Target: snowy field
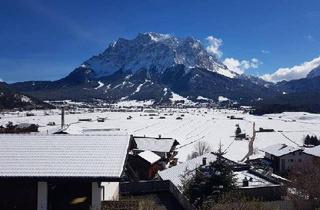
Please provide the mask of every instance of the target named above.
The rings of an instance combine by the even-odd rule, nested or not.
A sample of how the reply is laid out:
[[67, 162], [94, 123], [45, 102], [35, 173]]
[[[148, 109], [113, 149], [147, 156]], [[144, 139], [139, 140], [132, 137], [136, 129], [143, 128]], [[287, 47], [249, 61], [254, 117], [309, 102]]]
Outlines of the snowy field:
[[[158, 137], [158, 136], [175, 138], [181, 143], [178, 146], [178, 155], [179, 161], [185, 161], [187, 157], [192, 151], [196, 143], [200, 141], [205, 141], [210, 144], [212, 151], [216, 151], [221, 141], [223, 148], [226, 152], [226, 157], [236, 161], [243, 159], [248, 152], [248, 148], [249, 140], [235, 140], [235, 133], [236, 125], [239, 125], [243, 133], [251, 137], [253, 133], [253, 123], [255, 123], [257, 131], [260, 127], [274, 129], [276, 132], [266, 133], [258, 133], [253, 145], [254, 151], [253, 157], [258, 157], [264, 155], [259, 149], [275, 144], [282, 143], [293, 146], [302, 146], [303, 137], [308, 134], [320, 136], [320, 115], [305, 113], [289, 113], [275, 114], [260, 116], [255, 116], [232, 110], [215, 110], [202, 108], [204, 109], [164, 109], [158, 110], [154, 113], [142, 112], [112, 112], [108, 111], [104, 112], [96, 111], [92, 113], [88, 113], [85, 109], [80, 110], [78, 114], [66, 114], [65, 121], [68, 126], [67, 131], [72, 134], [106, 134], [122, 132], [139, 136], [144, 136]], [[1, 114], [0, 124], [4, 125], [9, 121], [16, 123], [34, 123], [40, 125], [40, 132], [43, 134], [50, 134], [56, 131], [60, 128], [60, 119], [59, 110], [51, 111], [32, 111], [36, 116], [26, 116], [26, 112], [20, 112]], [[91, 122], [79, 122], [79, 119], [92, 118]], [[97, 117], [106, 118], [105, 122], [97, 122]], [[48, 126], [48, 122], [55, 122], [57, 126]], [[244, 119], [230, 119], [226, 116], [232, 116]], [[91, 129], [106, 129], [102, 131]], [[177, 120], [176, 117], [181, 117], [181, 120]], [[133, 119], [127, 119], [130, 115]], [[151, 114], [156, 116], [148, 116]]]

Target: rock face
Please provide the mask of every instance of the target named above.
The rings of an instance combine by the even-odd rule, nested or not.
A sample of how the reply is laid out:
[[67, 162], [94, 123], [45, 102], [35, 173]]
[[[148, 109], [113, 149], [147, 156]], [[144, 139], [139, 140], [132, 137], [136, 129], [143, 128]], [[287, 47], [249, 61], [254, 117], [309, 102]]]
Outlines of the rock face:
[[184, 99], [194, 101], [216, 101], [220, 98], [227, 98], [242, 103], [250, 103], [280, 93], [279, 88], [273, 88], [274, 85], [252, 76], [240, 75], [230, 70], [213, 55], [207, 52], [201, 42], [191, 37], [179, 38], [169, 35], [153, 33], [140, 33], [137, 37], [131, 40], [121, 38], [112, 44], [102, 53], [89, 59], [83, 63], [66, 77], [56, 81], [34, 81], [11, 84], [12, 88], [39, 98], [43, 100], [56, 100], [69, 99], [81, 101], [101, 99], [111, 103], [126, 100], [151, 100], [157, 104], [170, 103], [179, 99]]
[[150, 32], [152, 33], [140, 33], [134, 40], [129, 40], [121, 38], [117, 41], [109, 46], [104, 52], [85, 61], [81, 66], [92, 70], [96, 73], [96, 77], [100, 77], [107, 76], [121, 69], [124, 72], [134, 73], [143, 68], [146, 69], [152, 69], [161, 72], [165, 71], [168, 68], [180, 64], [184, 65], [188, 69], [197, 67], [206, 69], [232, 78], [237, 74], [227, 69], [227, 67], [220, 62], [212, 55], [210, 55], [199, 41], [190, 37], [183, 39], [164, 34], [159, 34]]

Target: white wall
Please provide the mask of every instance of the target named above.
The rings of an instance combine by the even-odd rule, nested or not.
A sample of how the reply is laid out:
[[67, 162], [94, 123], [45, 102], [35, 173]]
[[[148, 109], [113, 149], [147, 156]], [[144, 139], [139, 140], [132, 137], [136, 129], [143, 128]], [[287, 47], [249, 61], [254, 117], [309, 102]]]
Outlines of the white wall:
[[102, 181], [101, 186], [104, 187], [104, 195], [102, 195], [102, 199], [105, 200], [119, 200], [119, 182], [103, 182]]
[[38, 182], [37, 200], [37, 210], [47, 210], [48, 191], [48, 189], [47, 182]]

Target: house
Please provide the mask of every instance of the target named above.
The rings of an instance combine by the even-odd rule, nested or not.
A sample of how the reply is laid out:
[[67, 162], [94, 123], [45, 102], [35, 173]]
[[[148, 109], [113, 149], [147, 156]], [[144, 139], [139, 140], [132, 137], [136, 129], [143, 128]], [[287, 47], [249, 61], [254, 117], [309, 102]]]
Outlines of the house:
[[14, 125], [12, 122], [10, 122], [5, 126], [7, 127], [0, 126], [0, 133], [25, 133], [38, 132], [38, 128], [39, 126], [35, 124], [26, 123], [22, 123]]
[[[236, 163], [223, 157], [226, 162], [231, 167], [237, 181], [236, 182], [239, 191], [245, 195], [251, 197], [264, 200], [280, 200], [284, 192], [283, 185], [272, 178], [264, 175], [252, 169], [248, 165]], [[157, 172], [161, 180], [169, 180], [180, 190], [182, 186], [182, 180], [184, 176], [195, 173], [199, 167], [206, 167], [212, 162], [217, 161], [217, 156], [212, 153], [208, 153], [190, 160], [184, 162], [175, 166], [162, 171]]]
[[303, 152], [303, 149], [290, 146], [289, 146], [285, 144], [276, 144], [265, 148], [261, 150], [261, 151], [265, 152], [265, 156], [264, 158], [269, 161], [270, 161], [273, 171], [278, 174], [287, 174], [293, 166], [297, 164], [301, 164], [311, 158]]
[[176, 140], [171, 138], [163, 138], [160, 136], [157, 138], [152, 137], [148, 137], [142, 136], [144, 137], [137, 136], [133, 136], [133, 140], [136, 145], [136, 147], [133, 151], [134, 154], [138, 153], [142, 151], [151, 151], [158, 155], [163, 159], [170, 160], [172, 160], [176, 154], [177, 154], [175, 150], [177, 145], [180, 143]]
[[164, 170], [168, 165], [175, 165], [177, 160], [175, 157], [178, 154], [175, 150], [177, 145], [180, 144], [175, 139], [169, 138], [161, 138], [161, 135], [157, 138], [149, 137], [144, 137], [132, 136], [133, 142], [132, 144], [133, 146], [128, 157], [127, 166], [126, 164], [128, 179], [134, 181], [143, 180], [149, 180], [153, 179], [159, 170]]
[[117, 136], [61, 135], [0, 135], [0, 209], [35, 210], [63, 210], [100, 209], [101, 201], [110, 198], [118, 198], [119, 184], [122, 180], [123, 172], [130, 144], [130, 139], [129, 135]]
[[143, 151], [136, 155], [130, 155], [128, 156], [127, 167], [129, 170], [132, 170], [130, 176], [131, 174], [131, 178], [135, 181], [140, 180], [149, 180], [154, 178], [158, 171], [163, 169], [165, 168], [165, 164], [159, 160], [162, 158], [153, 152], [149, 151]]

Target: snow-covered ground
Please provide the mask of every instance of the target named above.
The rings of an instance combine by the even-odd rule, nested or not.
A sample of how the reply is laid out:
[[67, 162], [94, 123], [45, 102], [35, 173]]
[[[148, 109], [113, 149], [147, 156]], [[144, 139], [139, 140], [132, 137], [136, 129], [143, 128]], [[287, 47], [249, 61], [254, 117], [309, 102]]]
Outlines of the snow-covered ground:
[[[260, 127], [267, 128], [272, 128], [276, 132], [266, 133], [257, 133], [256, 139], [253, 145], [255, 154], [253, 156], [258, 157], [264, 154], [258, 150], [274, 144], [283, 143], [293, 146], [301, 146], [303, 138], [306, 134], [320, 136], [320, 114], [298, 113], [289, 113], [275, 114], [260, 116], [255, 116], [232, 110], [216, 110], [204, 109], [166, 109], [156, 110], [156, 116], [152, 116], [147, 112], [101, 112], [96, 110], [92, 114], [83, 109], [79, 114], [66, 114], [65, 119], [69, 132], [75, 134], [92, 133], [96, 132], [100, 134], [111, 132], [125, 132], [129, 134], [144, 136], [154, 136], [171, 137], [176, 139], [181, 143], [178, 147], [178, 155], [179, 161], [184, 161], [192, 151], [196, 143], [200, 141], [205, 141], [209, 143], [213, 151], [217, 150], [220, 141], [226, 153], [226, 157], [236, 161], [240, 160], [248, 153], [248, 140], [235, 140], [234, 135], [237, 123], [244, 134], [245, 133], [251, 138], [253, 131], [253, 122], [255, 122], [257, 131]], [[40, 124], [40, 133], [52, 133], [60, 128], [60, 117], [58, 109], [51, 111], [32, 111], [37, 116], [31, 116], [27, 117], [25, 112], [19, 112], [4, 114], [0, 114], [0, 125], [4, 125], [9, 121], [16, 123], [33, 123]], [[91, 118], [91, 122], [79, 122], [78, 119]], [[226, 117], [231, 115], [244, 119], [230, 119]], [[97, 122], [98, 117], [106, 118], [105, 122]], [[50, 122], [55, 122], [57, 126], [46, 126]], [[182, 120], [177, 120], [176, 117], [182, 117]], [[126, 119], [131, 115], [132, 119]], [[161, 115], [164, 119], [159, 119]]]

